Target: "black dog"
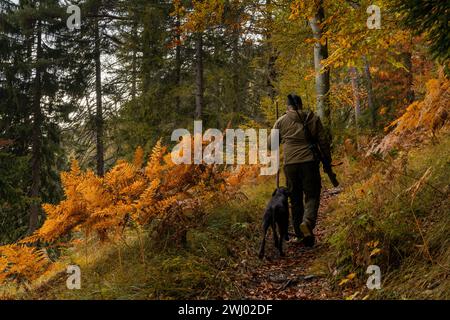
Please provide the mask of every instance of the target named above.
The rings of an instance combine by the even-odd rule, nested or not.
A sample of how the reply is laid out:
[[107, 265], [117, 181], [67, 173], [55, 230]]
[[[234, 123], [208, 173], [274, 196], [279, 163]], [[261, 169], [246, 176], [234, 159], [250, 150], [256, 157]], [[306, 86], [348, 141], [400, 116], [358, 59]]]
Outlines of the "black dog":
[[[260, 246], [259, 257], [261, 260], [264, 256], [265, 245], [266, 235], [270, 225], [272, 228], [275, 246], [279, 250], [280, 256], [284, 256], [282, 248], [282, 244], [283, 240], [288, 240], [289, 211], [288, 200], [289, 193], [287, 188], [282, 187], [276, 189], [273, 193], [270, 201], [267, 206], [263, 219], [263, 239]], [[276, 229], [277, 224], [280, 237], [278, 237]]]

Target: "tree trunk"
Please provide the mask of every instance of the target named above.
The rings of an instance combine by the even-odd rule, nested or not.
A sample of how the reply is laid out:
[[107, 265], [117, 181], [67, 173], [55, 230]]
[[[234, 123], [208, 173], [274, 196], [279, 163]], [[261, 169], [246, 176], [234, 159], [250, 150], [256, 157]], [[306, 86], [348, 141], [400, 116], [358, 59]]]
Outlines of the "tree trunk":
[[[136, 44], [133, 44], [132, 65], [132, 81], [131, 94], [133, 102], [136, 98], [137, 92], [137, 49]], [[133, 33], [132, 39], [137, 42], [138, 40], [137, 27], [137, 23], [133, 23], [132, 35]]]
[[267, 17], [268, 23], [268, 28], [266, 32], [266, 39], [268, 48], [269, 56], [267, 68], [268, 75], [267, 80], [267, 88], [268, 94], [272, 102], [274, 102], [276, 94], [274, 83], [276, 82], [277, 74], [275, 66], [277, 58], [276, 52], [270, 42], [272, 36], [270, 28], [273, 22], [271, 7], [271, 0], [267, 0], [266, 2], [268, 18]]
[[[181, 86], [181, 69], [182, 65], [181, 56], [181, 45], [180, 24], [180, 19], [179, 15], [177, 15], [176, 20], [176, 33], [177, 31], [176, 37], [177, 45], [176, 43], [175, 62], [175, 81], [177, 89], [178, 91]], [[176, 98], [175, 104], [176, 102], [176, 111], [180, 111], [181, 107], [181, 99], [179, 93], [178, 94], [177, 92], [175, 100]]]
[[[240, 93], [241, 91], [240, 84], [239, 55], [239, 45], [240, 31], [237, 27], [233, 32], [232, 55], [232, 59], [233, 73], [232, 77], [234, 101], [232, 108], [233, 113], [239, 112], [239, 110], [243, 110], [241, 108], [241, 97]], [[238, 21], [235, 22], [238, 23]]]
[[316, 15], [308, 21], [313, 32], [313, 36], [316, 41], [314, 45], [314, 60], [316, 79], [316, 86], [317, 112], [328, 132], [331, 133], [331, 114], [329, 97], [330, 85], [330, 72], [329, 67], [323, 68], [322, 60], [327, 59], [328, 57], [328, 46], [327, 39], [322, 39], [323, 32], [321, 25], [325, 19], [325, 14], [323, 5], [323, 1], [319, 1], [319, 6]]
[[360, 105], [359, 88], [359, 84], [358, 86], [359, 80], [359, 75], [357, 69], [354, 67], [350, 67], [350, 72], [352, 87], [354, 102], [354, 106], [355, 126], [358, 127], [359, 125], [359, 121], [361, 109]]
[[36, 55], [35, 59], [36, 65], [34, 85], [34, 96], [32, 108], [33, 119], [32, 140], [32, 155], [31, 159], [32, 173], [32, 182], [30, 191], [30, 195], [33, 199], [33, 203], [30, 208], [29, 229], [30, 234], [34, 232], [37, 228], [38, 224], [40, 208], [40, 203], [39, 199], [41, 186], [42, 139], [42, 112], [41, 108], [42, 90], [42, 82], [41, 84], [42, 71], [39, 62], [42, 56], [42, 34], [41, 21], [37, 21], [37, 26], [36, 35], [37, 39], [36, 50]]
[[203, 72], [204, 74], [203, 61], [203, 33], [199, 32], [197, 35], [196, 44], [196, 100], [195, 119], [201, 119], [204, 105], [204, 77]]
[[410, 104], [414, 102], [415, 98], [415, 94], [413, 84], [412, 60], [412, 55], [411, 51], [409, 51], [404, 53], [404, 64], [408, 71], [407, 76], [407, 100], [408, 104]]
[[102, 176], [104, 175], [104, 143], [103, 139], [104, 129], [103, 110], [102, 99], [101, 58], [101, 42], [99, 22], [98, 18], [95, 18], [94, 32], [95, 32], [95, 50], [94, 54], [95, 58], [95, 76], [96, 98], [96, 115], [95, 119], [96, 135], [96, 145], [97, 175]]
[[368, 96], [368, 106], [371, 116], [371, 125], [374, 130], [376, 128], [377, 120], [377, 109], [375, 105], [374, 100], [372, 84], [372, 80], [370, 70], [370, 65], [368, 60], [366, 56], [363, 56], [364, 68], [364, 74]]

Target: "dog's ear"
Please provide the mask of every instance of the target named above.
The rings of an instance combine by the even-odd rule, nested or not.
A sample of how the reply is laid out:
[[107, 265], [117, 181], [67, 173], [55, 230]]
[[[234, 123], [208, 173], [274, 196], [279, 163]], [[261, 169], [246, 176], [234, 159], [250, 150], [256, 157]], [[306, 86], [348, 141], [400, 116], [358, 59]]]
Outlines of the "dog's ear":
[[272, 197], [275, 196], [278, 190], [279, 189], [275, 189], [273, 193], [272, 192]]

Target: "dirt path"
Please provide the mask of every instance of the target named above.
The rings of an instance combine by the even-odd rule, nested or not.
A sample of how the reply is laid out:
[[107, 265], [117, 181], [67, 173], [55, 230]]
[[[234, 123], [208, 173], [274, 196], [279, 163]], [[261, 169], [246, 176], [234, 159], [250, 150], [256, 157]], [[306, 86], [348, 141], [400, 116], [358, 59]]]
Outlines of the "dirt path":
[[266, 258], [260, 262], [258, 267], [251, 270], [247, 270], [240, 282], [239, 287], [241, 288], [244, 299], [260, 299], [264, 300], [269, 299], [300, 299], [304, 300], [329, 299], [337, 299], [341, 298], [336, 293], [332, 291], [331, 286], [327, 278], [328, 268], [325, 262], [322, 258], [328, 249], [327, 245], [324, 240], [327, 236], [327, 230], [325, 230], [322, 221], [325, 210], [331, 198], [336, 197], [336, 192], [329, 190], [325, 190], [322, 195], [321, 208], [320, 206], [318, 226], [315, 231], [316, 237], [316, 246], [312, 249], [305, 248], [303, 245], [290, 243], [286, 244], [285, 249], [286, 256], [279, 258], [272, 246], [270, 241], [268, 242]]

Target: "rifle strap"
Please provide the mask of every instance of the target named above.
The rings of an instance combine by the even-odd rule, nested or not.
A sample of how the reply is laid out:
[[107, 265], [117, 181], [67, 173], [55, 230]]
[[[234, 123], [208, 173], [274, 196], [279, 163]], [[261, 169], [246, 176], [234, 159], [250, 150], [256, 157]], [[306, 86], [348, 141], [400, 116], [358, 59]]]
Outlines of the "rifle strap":
[[309, 114], [306, 115], [305, 119], [303, 119], [298, 111], [299, 110], [295, 110], [300, 120], [303, 124], [304, 129], [305, 139], [307, 140], [308, 144], [312, 145], [315, 144], [312, 140], [312, 135], [308, 125]]

